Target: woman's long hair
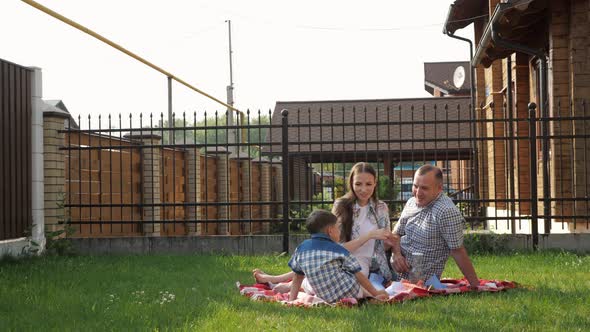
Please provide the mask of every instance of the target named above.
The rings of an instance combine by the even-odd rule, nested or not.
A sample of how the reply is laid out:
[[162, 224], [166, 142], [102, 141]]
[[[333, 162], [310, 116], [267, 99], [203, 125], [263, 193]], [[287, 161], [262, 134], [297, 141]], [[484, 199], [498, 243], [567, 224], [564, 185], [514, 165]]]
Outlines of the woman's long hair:
[[[334, 205], [333, 212], [338, 218], [339, 225], [341, 230], [340, 242], [346, 242], [350, 241], [352, 236], [353, 214], [353, 206], [357, 198], [354, 189], [354, 176], [358, 174], [365, 173], [372, 174], [376, 183], [377, 179], [377, 174], [374, 168], [369, 164], [365, 162], [359, 162], [353, 166], [348, 177], [347, 186], [347, 193], [337, 200]], [[377, 184], [375, 184], [375, 189], [371, 197], [376, 202], [378, 201], [377, 192]]]

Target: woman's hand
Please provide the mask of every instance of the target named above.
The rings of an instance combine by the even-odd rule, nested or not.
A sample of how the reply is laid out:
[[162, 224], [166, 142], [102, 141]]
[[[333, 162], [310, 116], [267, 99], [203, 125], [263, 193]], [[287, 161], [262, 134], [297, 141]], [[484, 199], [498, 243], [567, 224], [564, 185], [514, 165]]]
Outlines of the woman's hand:
[[392, 237], [392, 233], [387, 229], [383, 228], [384, 229], [379, 229], [371, 231], [368, 234], [368, 239], [383, 240], [387, 240], [391, 238]]

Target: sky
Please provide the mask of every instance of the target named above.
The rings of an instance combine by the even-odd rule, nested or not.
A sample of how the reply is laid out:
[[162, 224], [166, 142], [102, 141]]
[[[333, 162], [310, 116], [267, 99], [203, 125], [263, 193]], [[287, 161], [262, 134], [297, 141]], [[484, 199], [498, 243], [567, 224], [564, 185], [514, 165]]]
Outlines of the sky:
[[[451, 0], [394, 1], [317, 1], [169, 0], [165, 1], [145, 0], [37, 0], [43, 5], [115, 42], [178, 77], [221, 100], [226, 101], [226, 87], [229, 83], [228, 27], [226, 20], [231, 20], [232, 34], [234, 97], [237, 109], [268, 112], [279, 101], [345, 100], [425, 97], [423, 62], [468, 61], [468, 44], [442, 35], [442, 28]], [[43, 99], [61, 99], [74, 116], [130, 114], [166, 114], [168, 105], [167, 78], [160, 73], [82, 32], [18, 0], [0, 0], [0, 58], [22, 65], [43, 68]], [[175, 82], [173, 86], [173, 109], [176, 114], [197, 112], [197, 117], [217, 111], [225, 112], [225, 107]], [[458, 31], [457, 35], [472, 38], [471, 27]]]

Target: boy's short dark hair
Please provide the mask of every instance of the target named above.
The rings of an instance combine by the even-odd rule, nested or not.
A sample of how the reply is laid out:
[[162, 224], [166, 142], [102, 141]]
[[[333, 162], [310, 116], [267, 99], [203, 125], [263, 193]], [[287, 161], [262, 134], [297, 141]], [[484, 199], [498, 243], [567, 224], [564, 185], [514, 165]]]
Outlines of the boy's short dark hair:
[[306, 220], [306, 227], [310, 234], [324, 232], [324, 229], [328, 226], [337, 224], [337, 217], [330, 212], [323, 210], [314, 210], [308, 217]]

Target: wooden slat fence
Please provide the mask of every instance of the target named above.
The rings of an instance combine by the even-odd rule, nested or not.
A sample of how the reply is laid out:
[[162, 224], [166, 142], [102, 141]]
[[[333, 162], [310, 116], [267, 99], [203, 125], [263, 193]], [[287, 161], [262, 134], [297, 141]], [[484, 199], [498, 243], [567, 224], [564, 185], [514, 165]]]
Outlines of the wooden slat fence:
[[138, 223], [131, 223], [135, 221], [141, 221], [142, 215], [139, 205], [142, 201], [141, 178], [141, 155], [138, 149], [129, 149], [136, 144], [124, 139], [79, 133], [66, 135], [66, 144], [73, 146], [120, 146], [121, 148], [112, 148], [96, 150], [74, 150], [64, 151], [66, 180], [65, 185], [65, 199], [72, 204], [107, 204], [111, 205], [136, 204], [135, 206], [85, 207], [71, 208], [67, 214], [71, 219], [89, 223], [80, 225], [75, 235], [85, 237], [106, 235], [110, 236], [141, 235], [141, 229]]
[[[143, 236], [142, 223], [147, 223], [142, 210], [152, 206], [141, 206], [145, 196], [142, 175], [142, 155], [140, 143], [124, 138], [79, 132], [66, 133], [65, 144], [71, 148], [63, 150], [65, 158], [65, 203], [76, 206], [69, 207], [66, 213], [75, 226], [75, 237], [130, 236]], [[158, 148], [161, 152], [160, 166], [160, 217], [164, 222], [160, 222], [160, 236], [178, 236], [187, 234], [190, 221], [187, 205], [188, 166], [187, 155], [184, 149]], [[250, 201], [256, 202], [262, 200], [261, 191], [261, 163], [250, 162], [251, 188], [244, 188], [244, 177], [247, 170], [239, 160], [231, 159], [229, 163], [229, 202]], [[249, 222], [249, 218], [260, 220], [263, 216], [263, 206], [255, 204], [250, 206], [240, 205], [229, 205], [230, 219], [243, 219], [244, 222], [229, 223], [230, 234], [234, 235], [262, 233], [264, 230], [262, 221]], [[217, 165], [218, 157], [200, 155], [200, 194], [199, 201], [205, 203], [218, 203]], [[211, 220], [227, 218], [218, 214], [219, 206], [215, 204], [199, 206], [200, 212], [199, 220], [205, 219]], [[216, 222], [201, 223], [201, 235], [217, 235], [220, 225]], [[251, 189], [251, 195], [247, 194], [247, 189]]]
[[[185, 152], [171, 149], [164, 149], [162, 158], [163, 162], [161, 182], [161, 199], [163, 203], [181, 203], [185, 202], [185, 189], [186, 169]], [[178, 220], [178, 222], [168, 223], [161, 224], [161, 234], [169, 236], [176, 235], [182, 235], [186, 234], [186, 230], [184, 221], [185, 217], [185, 210], [184, 206], [175, 206], [171, 207], [163, 207], [161, 211], [162, 220], [174, 221]]]

